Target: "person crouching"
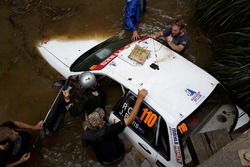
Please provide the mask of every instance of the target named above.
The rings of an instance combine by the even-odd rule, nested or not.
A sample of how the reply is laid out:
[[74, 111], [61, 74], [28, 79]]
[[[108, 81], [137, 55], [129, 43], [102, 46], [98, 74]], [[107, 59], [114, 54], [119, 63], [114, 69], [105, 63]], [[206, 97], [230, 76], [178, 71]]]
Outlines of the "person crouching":
[[139, 110], [141, 104], [148, 93], [147, 90], [143, 89], [138, 92], [138, 96], [135, 104], [129, 116], [118, 122], [111, 124], [106, 123], [104, 120], [105, 113], [103, 109], [99, 108], [95, 109], [95, 111], [88, 115], [87, 130], [83, 133], [82, 138], [83, 143], [89, 145], [93, 148], [97, 158], [100, 163], [104, 165], [108, 165], [116, 163], [122, 160], [125, 154], [125, 149], [123, 144], [118, 135], [120, 133], [124, 130], [126, 126], [130, 125], [134, 120]]

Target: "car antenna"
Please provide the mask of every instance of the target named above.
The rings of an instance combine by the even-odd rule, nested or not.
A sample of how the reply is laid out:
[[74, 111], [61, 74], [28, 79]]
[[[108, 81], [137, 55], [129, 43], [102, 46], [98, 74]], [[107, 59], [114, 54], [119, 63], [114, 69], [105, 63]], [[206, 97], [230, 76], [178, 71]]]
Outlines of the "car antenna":
[[155, 47], [155, 42], [153, 38], [154, 53], [155, 57], [155, 59], [156, 59], [154, 64], [153, 62], [150, 66], [151, 68], [159, 70], [159, 64], [157, 59], [157, 55]]

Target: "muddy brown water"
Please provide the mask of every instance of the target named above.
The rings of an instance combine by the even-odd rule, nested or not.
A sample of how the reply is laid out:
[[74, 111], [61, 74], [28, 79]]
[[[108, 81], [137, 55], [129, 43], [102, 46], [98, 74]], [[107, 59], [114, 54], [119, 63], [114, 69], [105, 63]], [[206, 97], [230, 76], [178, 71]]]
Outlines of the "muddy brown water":
[[[58, 90], [52, 87], [53, 81], [63, 78], [43, 60], [37, 51], [35, 47], [39, 40], [44, 39], [58, 38], [75, 39], [104, 39], [122, 32], [123, 22], [123, 16], [125, 1], [101, 0], [73, 0], [69, 1], [65, 0], [0, 0], [0, 23], [1, 27], [0, 32], [0, 85], [1, 89], [0, 94], [0, 122], [11, 120], [20, 120], [28, 123], [33, 124], [40, 120], [48, 110], [56, 95]], [[194, 6], [194, 1], [190, 0], [148, 0], [148, 9], [141, 20], [139, 27], [140, 34], [151, 34], [156, 31], [160, 30], [175, 17], [182, 16], [187, 24], [187, 30], [191, 39], [191, 44], [189, 51], [196, 59], [196, 64], [203, 68], [209, 66], [212, 59], [210, 49], [204, 38], [200, 35], [199, 30], [193, 20]], [[82, 127], [80, 119], [74, 119], [69, 118], [66, 122], [61, 132], [52, 137], [35, 151], [32, 162], [28, 162], [25, 166], [101, 166], [97, 162], [92, 151], [88, 148], [81, 148], [80, 138]], [[124, 161], [117, 166], [130, 166], [134, 164], [139, 166], [142, 160], [138, 161], [140, 156], [135, 155], [133, 148], [129, 147], [129, 151]]]

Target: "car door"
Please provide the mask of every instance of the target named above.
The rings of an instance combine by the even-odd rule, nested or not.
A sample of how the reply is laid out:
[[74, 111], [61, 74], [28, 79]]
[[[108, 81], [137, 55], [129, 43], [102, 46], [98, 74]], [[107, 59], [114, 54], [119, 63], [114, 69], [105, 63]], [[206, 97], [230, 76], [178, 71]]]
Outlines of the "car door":
[[[133, 122], [129, 127], [125, 128], [124, 132], [125, 134], [137, 149], [138, 150], [151, 162], [154, 163], [157, 155], [156, 137], [158, 124], [159, 122], [159, 115], [145, 102], [143, 102], [139, 110], [136, 118]], [[129, 91], [123, 97], [115, 107], [114, 110], [113, 114], [120, 119], [124, 119], [123, 118], [128, 116], [132, 110], [136, 100], [136, 95], [133, 93]]]
[[50, 108], [45, 117], [43, 120], [44, 121], [43, 126], [45, 136], [46, 135], [48, 135], [52, 133], [57, 131], [62, 123], [64, 119], [66, 111], [65, 104], [62, 93], [63, 87], [62, 87], [58, 93]]

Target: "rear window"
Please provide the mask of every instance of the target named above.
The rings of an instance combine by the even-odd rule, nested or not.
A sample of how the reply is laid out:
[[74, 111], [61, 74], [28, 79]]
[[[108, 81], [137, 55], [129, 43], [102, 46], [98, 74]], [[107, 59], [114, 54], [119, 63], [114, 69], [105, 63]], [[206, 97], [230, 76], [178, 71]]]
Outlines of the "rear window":
[[91, 66], [100, 64], [100, 63], [108, 57], [114, 52], [117, 50], [130, 43], [132, 41], [128, 38], [118, 38], [114, 37], [107, 40], [89, 50], [83, 54], [71, 65], [70, 70], [74, 72], [83, 71], [87, 71], [89, 70]]

